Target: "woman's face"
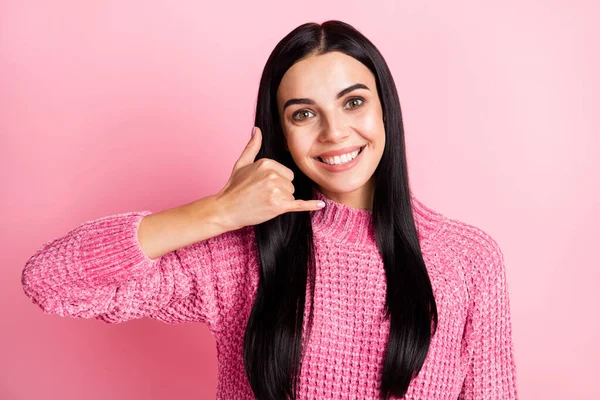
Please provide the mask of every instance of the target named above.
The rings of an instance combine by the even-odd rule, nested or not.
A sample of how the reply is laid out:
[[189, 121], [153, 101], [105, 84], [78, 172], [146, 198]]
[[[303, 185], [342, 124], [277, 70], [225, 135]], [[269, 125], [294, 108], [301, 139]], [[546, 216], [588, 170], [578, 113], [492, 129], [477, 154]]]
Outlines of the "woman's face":
[[[373, 175], [381, 159], [385, 143], [385, 132], [381, 107], [374, 76], [369, 69], [356, 59], [339, 52], [331, 52], [321, 55], [308, 57], [296, 63], [285, 72], [277, 92], [278, 110], [287, 148], [298, 168], [314, 182], [326, 197], [356, 208], [372, 209]], [[342, 150], [337, 159], [323, 154]], [[353, 160], [357, 150], [361, 150], [359, 156]], [[342, 163], [336, 166], [328, 163]]]

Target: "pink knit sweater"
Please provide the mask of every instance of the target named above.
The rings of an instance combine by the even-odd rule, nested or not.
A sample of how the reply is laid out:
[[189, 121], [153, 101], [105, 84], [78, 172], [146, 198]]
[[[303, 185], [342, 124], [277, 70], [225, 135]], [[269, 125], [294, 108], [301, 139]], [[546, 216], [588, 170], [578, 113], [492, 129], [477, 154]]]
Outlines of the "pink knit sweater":
[[[137, 228], [142, 218], [152, 212], [142, 211], [108, 216], [84, 223], [62, 237], [46, 243], [27, 262], [22, 273], [22, 283], [26, 295], [46, 313], [79, 318], [94, 318], [113, 324], [146, 316], [166, 323], [205, 322], [216, 339], [218, 361], [217, 399], [241, 400], [254, 398], [244, 372], [242, 350], [244, 331], [258, 283], [258, 257], [252, 226], [231, 231], [175, 251], [153, 260], [144, 254], [137, 239]], [[440, 400], [453, 399], [518, 399], [509, 302], [503, 256], [496, 242], [479, 228], [446, 217], [427, 207], [413, 196], [411, 200], [424, 258], [433, 287], [439, 315], [439, 325], [421, 372], [412, 382], [404, 399]], [[301, 369], [299, 399], [377, 399], [389, 321], [382, 320], [386, 288], [384, 269], [375, 240], [370, 211], [352, 208], [325, 198], [321, 192], [314, 195], [327, 203], [325, 209], [311, 213], [316, 249], [317, 269], [315, 295], [314, 324]]]

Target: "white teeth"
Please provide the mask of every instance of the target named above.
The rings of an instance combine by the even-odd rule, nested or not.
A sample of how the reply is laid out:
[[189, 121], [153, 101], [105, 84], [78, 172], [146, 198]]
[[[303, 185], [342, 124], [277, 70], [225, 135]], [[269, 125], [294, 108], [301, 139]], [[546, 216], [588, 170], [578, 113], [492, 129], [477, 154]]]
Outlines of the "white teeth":
[[333, 165], [342, 164], [346, 163], [350, 161], [356, 157], [360, 151], [360, 149], [357, 150], [351, 153], [346, 154], [339, 156], [335, 156], [331, 158], [321, 158], [322, 161], [328, 164]]

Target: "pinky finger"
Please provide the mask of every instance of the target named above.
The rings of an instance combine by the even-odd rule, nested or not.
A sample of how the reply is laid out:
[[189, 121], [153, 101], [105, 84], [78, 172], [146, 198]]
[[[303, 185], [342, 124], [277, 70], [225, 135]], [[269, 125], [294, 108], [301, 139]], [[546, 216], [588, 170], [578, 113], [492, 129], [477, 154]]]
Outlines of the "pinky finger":
[[310, 211], [321, 210], [324, 206], [325, 208], [325, 204], [323, 201], [317, 200], [308, 200], [310, 201], [302, 200], [296, 200], [293, 202], [293, 206], [290, 211], [294, 212], [295, 211]]

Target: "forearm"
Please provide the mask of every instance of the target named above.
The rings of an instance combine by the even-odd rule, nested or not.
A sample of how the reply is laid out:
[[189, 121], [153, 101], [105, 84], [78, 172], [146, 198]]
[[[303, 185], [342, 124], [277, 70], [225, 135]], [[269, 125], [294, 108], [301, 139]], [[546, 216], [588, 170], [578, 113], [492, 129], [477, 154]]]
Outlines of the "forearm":
[[224, 222], [216, 196], [209, 196], [188, 204], [153, 214], [145, 216], [140, 223], [137, 234], [138, 240], [143, 251], [151, 259], [155, 259], [165, 254], [226, 232], [230, 230]]

